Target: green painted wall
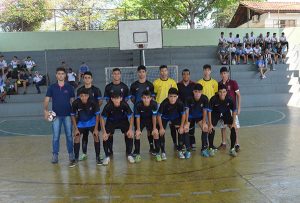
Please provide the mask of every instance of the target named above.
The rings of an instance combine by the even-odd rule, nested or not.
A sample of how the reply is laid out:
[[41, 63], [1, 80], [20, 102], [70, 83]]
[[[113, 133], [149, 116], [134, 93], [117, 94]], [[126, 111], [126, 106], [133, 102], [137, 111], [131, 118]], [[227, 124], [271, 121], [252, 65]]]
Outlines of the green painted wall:
[[[118, 35], [117, 31], [79, 31], [77, 32], [26, 32], [4, 33], [0, 33], [0, 52], [21, 51], [32, 51], [65, 49], [99, 48], [118, 48]], [[172, 47], [173, 46], [207, 46], [216, 45], [221, 31], [225, 31], [225, 36], [228, 36], [228, 32], [232, 32], [234, 35], [238, 33], [242, 36], [247, 32], [254, 31], [255, 35], [261, 33], [265, 34], [267, 31], [279, 33], [283, 30], [281, 29], [269, 29], [258, 28], [240, 29], [210, 29], [188, 30], [163, 30], [163, 42], [164, 46]]]

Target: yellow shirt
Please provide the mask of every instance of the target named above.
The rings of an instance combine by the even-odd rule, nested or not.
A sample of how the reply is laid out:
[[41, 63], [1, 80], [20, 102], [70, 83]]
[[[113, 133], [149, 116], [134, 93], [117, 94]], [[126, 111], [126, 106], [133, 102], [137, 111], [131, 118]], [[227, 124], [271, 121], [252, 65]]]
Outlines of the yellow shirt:
[[153, 82], [154, 88], [154, 92], [156, 95], [156, 100], [158, 104], [162, 103], [162, 101], [168, 97], [168, 92], [171, 87], [178, 89], [177, 84], [174, 79], [168, 78], [167, 80], [163, 80], [159, 78]]
[[208, 97], [209, 100], [212, 96], [214, 96], [218, 91], [218, 82], [215, 80], [211, 78], [210, 80], [206, 80], [202, 79], [197, 82], [198, 83], [200, 83], [203, 87], [202, 93]]

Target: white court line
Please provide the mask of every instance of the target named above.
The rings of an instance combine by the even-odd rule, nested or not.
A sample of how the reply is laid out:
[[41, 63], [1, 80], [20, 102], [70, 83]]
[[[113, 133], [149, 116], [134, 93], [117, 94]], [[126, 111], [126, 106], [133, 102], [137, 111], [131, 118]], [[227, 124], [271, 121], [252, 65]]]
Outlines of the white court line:
[[181, 193], [168, 193], [164, 194], [160, 194], [160, 197], [176, 197], [181, 196]]
[[150, 198], [154, 197], [150, 194], [145, 194], [147, 195], [132, 195], [129, 197], [133, 199], [136, 198]]
[[223, 193], [228, 192], [236, 192], [241, 190], [238, 188], [226, 188], [228, 189], [223, 189], [218, 192], [221, 192]]
[[[34, 135], [28, 134], [18, 133], [2, 130], [0, 128], [0, 132], [1, 132], [14, 135], [29, 136], [45, 136], [43, 135]], [[8, 120], [4, 120], [0, 122], [0, 124], [1, 124], [7, 121]]]
[[[268, 109], [263, 111], [271, 111], [281, 114], [281, 118], [271, 121], [259, 124], [254, 125], [242, 126], [240, 127], [242, 128], [246, 128], [259, 127], [265, 125], [267, 125], [278, 122], [286, 118], [286, 114], [283, 113], [283, 112], [275, 110], [270, 110]], [[256, 110], [248, 110], [251, 111], [258, 111]]]
[[213, 193], [210, 191], [204, 191], [202, 192], [191, 192], [191, 195], [208, 195], [206, 194], [210, 195]]

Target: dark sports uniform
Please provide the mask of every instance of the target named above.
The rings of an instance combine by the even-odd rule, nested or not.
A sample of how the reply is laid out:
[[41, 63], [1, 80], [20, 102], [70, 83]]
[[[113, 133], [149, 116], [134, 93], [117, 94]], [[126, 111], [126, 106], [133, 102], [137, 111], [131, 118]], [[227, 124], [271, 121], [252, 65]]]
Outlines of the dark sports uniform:
[[101, 115], [106, 121], [105, 127], [107, 134], [114, 134], [115, 129], [119, 129], [123, 132], [121, 133], [126, 133], [129, 129], [129, 123], [128, 119], [132, 116], [132, 111], [129, 106], [125, 101], [121, 101], [121, 103], [119, 107], [115, 107], [112, 101], [109, 101], [105, 106], [101, 114]]
[[142, 93], [146, 90], [150, 91], [152, 96], [155, 96], [154, 91], [154, 87], [152, 83], [150, 81], [146, 80], [146, 82], [142, 83], [138, 82], [140, 81], [135, 81], [135, 82], [131, 84], [130, 89], [130, 94], [132, 98], [133, 98], [135, 103], [139, 103], [137, 102], [141, 101]]
[[89, 94], [89, 98], [94, 98], [95, 102], [96, 101], [102, 100], [102, 94], [99, 88], [93, 85], [89, 88], [85, 88], [84, 84], [83, 86], [78, 89], [77, 92], [77, 96], [79, 99], [79, 93], [84, 89], [88, 90]]
[[[166, 98], [161, 104], [158, 111], [158, 116], [161, 116], [163, 128], [165, 129], [169, 121], [173, 126], [177, 126], [181, 125], [181, 118], [184, 113], [185, 115], [185, 111], [184, 104], [178, 99], [175, 104], [171, 105], [168, 98]], [[187, 149], [189, 149], [189, 140], [187, 144], [187, 141], [190, 139], [186, 136], [183, 137], [187, 138], [186, 137], [189, 139], [183, 141], [182, 136], [185, 134], [178, 134], [179, 145], [178, 150], [181, 150], [182, 148], [183, 142], [187, 145]], [[165, 153], [165, 140], [164, 136], [160, 136], [161, 148], [162, 153]], [[157, 149], [157, 152], [159, 152], [159, 149]]]
[[[191, 123], [198, 123], [198, 122], [203, 120], [203, 111], [208, 111], [209, 109], [209, 102], [208, 97], [202, 94], [199, 100], [197, 102], [193, 97], [186, 100], [186, 108], [190, 109], [189, 110], [189, 114], [188, 121]], [[202, 149], [200, 150], [204, 150], [207, 149], [208, 145], [207, 141], [208, 137], [208, 133], [202, 130], [201, 141], [202, 139]]]
[[[80, 99], [76, 99], [72, 104], [72, 107], [71, 116], [76, 116], [77, 114], [77, 127], [81, 135], [82, 133], [83, 135], [84, 136], [88, 136], [89, 132], [93, 133], [96, 123], [96, 116], [100, 114], [99, 104], [92, 99], [88, 99], [87, 103], [85, 105]], [[74, 143], [75, 159], [78, 160], [79, 155], [80, 143]], [[100, 151], [100, 142], [98, 139], [98, 142], [94, 142], [95, 147], [96, 157], [99, 157]]]
[[121, 82], [121, 83], [116, 85], [111, 82], [107, 86], [106, 84], [104, 95], [104, 100], [105, 98], [107, 100], [111, 98], [112, 94], [119, 94], [123, 99], [123, 100], [127, 101], [130, 97], [129, 95], [129, 91], [128, 87], [125, 83]]
[[216, 126], [219, 120], [223, 120], [224, 122], [224, 124], [232, 125], [233, 119], [231, 112], [235, 112], [236, 111], [236, 107], [235, 104], [231, 98], [232, 97], [226, 96], [226, 97], [224, 101], [223, 101], [219, 99], [219, 95], [216, 95], [212, 97], [209, 103], [209, 111], [211, 112], [212, 116], [212, 125], [215, 126]]
[[[109, 156], [112, 152], [113, 154], [113, 136], [115, 129], [120, 129], [122, 133], [126, 133], [129, 129], [130, 125], [128, 119], [130, 119], [132, 115], [132, 111], [129, 106], [125, 101], [121, 101], [120, 105], [119, 107], [115, 107], [112, 101], [110, 100], [105, 106], [101, 114], [105, 121], [106, 119], [105, 128], [106, 132], [110, 135], [108, 140], [103, 142], [104, 149], [106, 156]], [[132, 148], [132, 138], [130, 139], [125, 136], [126, 150], [126, 154], [131, 154]]]
[[139, 117], [140, 119], [140, 128], [141, 132], [146, 126], [147, 131], [152, 131], [153, 129], [152, 117], [157, 115], [157, 110], [158, 106], [156, 101], [152, 100], [151, 101], [149, 106], [145, 106], [143, 103], [143, 101], [136, 103], [134, 113], [136, 118]]

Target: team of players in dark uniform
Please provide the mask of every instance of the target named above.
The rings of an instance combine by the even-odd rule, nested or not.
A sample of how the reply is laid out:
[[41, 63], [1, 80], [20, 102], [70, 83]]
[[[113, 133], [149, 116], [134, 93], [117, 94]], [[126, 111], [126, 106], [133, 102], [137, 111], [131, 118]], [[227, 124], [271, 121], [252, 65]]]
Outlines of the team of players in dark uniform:
[[[213, 146], [214, 128], [220, 120], [230, 128], [231, 132], [230, 136], [231, 140], [230, 155], [235, 156], [236, 126], [235, 122], [236, 114], [236, 107], [233, 101], [227, 94], [227, 90], [225, 85], [220, 84], [218, 88], [218, 93], [209, 100], [202, 92], [203, 88], [201, 84], [192, 83], [188, 85], [178, 83], [178, 89], [172, 86], [168, 91], [168, 96], [159, 105], [155, 100], [154, 88], [153, 84], [146, 79], [146, 66], [139, 66], [137, 70], [138, 74], [138, 80], [131, 85], [130, 90], [121, 80], [121, 72], [119, 68], [114, 69], [112, 75], [113, 81], [105, 87], [104, 97], [102, 97], [101, 92], [98, 88], [92, 85], [92, 75], [89, 71], [84, 74], [84, 85], [77, 92], [77, 98], [72, 104], [72, 120], [75, 131], [74, 136], [74, 152], [76, 161], [87, 159], [87, 151], [88, 135], [90, 131], [93, 134], [97, 165], [108, 165], [113, 154], [113, 135], [116, 129], [120, 129], [124, 136], [128, 161], [131, 163], [141, 162], [140, 149], [140, 139], [143, 129], [146, 128], [150, 148], [149, 152], [155, 155], [156, 161], [162, 161], [167, 159], [165, 149], [165, 132], [168, 122], [175, 130], [178, 140], [177, 147], [179, 159], [187, 159], [191, 157], [191, 151], [195, 144], [195, 138], [189, 134], [193, 134], [194, 125], [198, 125], [202, 129], [201, 139], [202, 143], [201, 154], [205, 157], [213, 156], [215, 151]], [[100, 138], [99, 134], [100, 128], [102, 132], [103, 144], [105, 155], [104, 160], [100, 159]], [[127, 102], [130, 98], [135, 107], [133, 112]], [[108, 101], [100, 114], [100, 108], [104, 99]], [[81, 134], [82, 136], [82, 156], [79, 157]], [[186, 68], [182, 74], [188, 71]]]

